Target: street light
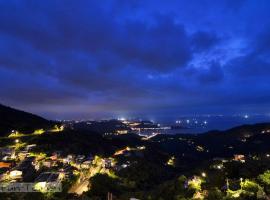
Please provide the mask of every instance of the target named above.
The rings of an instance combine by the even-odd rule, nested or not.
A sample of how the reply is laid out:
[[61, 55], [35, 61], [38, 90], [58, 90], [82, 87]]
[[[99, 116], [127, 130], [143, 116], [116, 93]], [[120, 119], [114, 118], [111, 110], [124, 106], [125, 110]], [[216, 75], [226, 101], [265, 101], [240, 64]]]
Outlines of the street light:
[[240, 178], [240, 185], [242, 191], [242, 188], [243, 178]]
[[201, 177], [206, 177], [206, 173], [204, 172], [203, 171], [201, 175], [203, 176]]

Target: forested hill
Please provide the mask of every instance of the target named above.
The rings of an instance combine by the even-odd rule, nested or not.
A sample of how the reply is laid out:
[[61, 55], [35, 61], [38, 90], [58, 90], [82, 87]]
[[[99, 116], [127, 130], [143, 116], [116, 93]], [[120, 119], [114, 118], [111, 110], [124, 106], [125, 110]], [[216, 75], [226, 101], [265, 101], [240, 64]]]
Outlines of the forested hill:
[[7, 134], [12, 130], [16, 130], [26, 132], [30, 132], [36, 129], [42, 128], [46, 128], [51, 126], [52, 124], [53, 123], [43, 118], [33, 114], [22, 111], [5, 106], [0, 104], [0, 136], [3, 136]]

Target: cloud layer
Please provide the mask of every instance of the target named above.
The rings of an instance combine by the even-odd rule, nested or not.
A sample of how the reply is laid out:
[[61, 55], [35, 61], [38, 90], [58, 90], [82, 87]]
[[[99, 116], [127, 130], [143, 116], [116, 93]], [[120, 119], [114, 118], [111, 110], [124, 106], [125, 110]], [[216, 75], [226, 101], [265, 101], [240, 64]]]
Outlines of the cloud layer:
[[31, 1], [25, 2], [13, 0], [9, 1], [0, 1], [0, 81], [0, 102], [38, 113], [50, 118], [91, 118], [114, 117], [121, 115], [139, 117], [152, 116], [211, 113], [262, 112], [268, 112], [270, 85], [268, 79], [270, 72], [270, 16], [269, 12], [270, 4], [267, 0], [258, 2], [246, 0], [227, 0], [215, 2], [209, 0], [195, 1], [146, 1], [82, 1]]

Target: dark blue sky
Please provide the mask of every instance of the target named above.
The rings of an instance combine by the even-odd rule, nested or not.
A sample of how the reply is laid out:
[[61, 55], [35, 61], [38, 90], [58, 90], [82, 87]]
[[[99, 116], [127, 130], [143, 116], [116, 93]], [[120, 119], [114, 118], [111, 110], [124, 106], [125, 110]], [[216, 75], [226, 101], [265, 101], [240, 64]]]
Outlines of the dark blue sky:
[[175, 116], [194, 114], [270, 113], [270, 0], [190, 0], [182, 1], [178, 0], [164, 1], [153, 0], [143, 1], [136, 0], [94, 1], [69, 0], [23, 1], [8, 0], [0, 2], [0, 103], [12, 106], [39, 114], [49, 118], [96, 118], [112, 116], [154, 117]]

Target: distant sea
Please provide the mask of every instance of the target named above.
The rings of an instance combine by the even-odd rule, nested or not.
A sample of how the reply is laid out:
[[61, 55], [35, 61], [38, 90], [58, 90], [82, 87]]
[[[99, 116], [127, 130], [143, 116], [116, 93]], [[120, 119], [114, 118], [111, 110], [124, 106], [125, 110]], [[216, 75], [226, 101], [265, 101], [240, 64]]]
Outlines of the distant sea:
[[207, 116], [186, 117], [182, 117], [178, 118], [174, 121], [165, 121], [160, 125], [165, 126], [179, 126], [184, 127], [186, 128], [166, 130], [157, 131], [164, 134], [181, 134], [186, 133], [190, 134], [203, 133], [212, 130], [225, 130], [238, 126], [247, 124], [264, 123], [270, 123], [270, 115], [245, 115], [221, 116], [223, 115], [217, 116], [212, 116]]

